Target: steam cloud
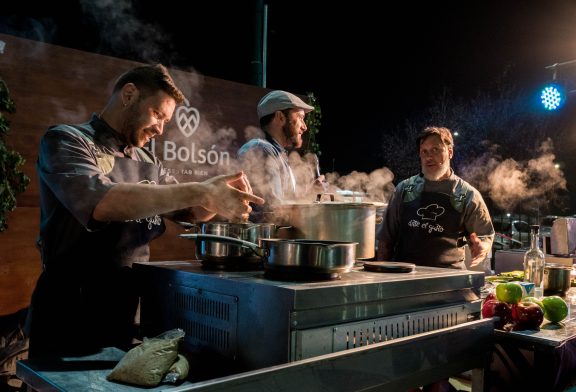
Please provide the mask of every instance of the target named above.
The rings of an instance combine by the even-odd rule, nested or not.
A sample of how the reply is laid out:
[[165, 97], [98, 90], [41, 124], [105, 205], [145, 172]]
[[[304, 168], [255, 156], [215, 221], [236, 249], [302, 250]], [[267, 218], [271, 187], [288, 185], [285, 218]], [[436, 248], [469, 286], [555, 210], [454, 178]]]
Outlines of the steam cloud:
[[100, 24], [102, 36], [108, 38], [107, 42], [111, 48], [118, 52], [134, 52], [144, 57], [148, 61], [154, 61], [161, 57], [170, 46], [170, 37], [158, 27], [149, 23], [145, 23], [136, 17], [133, 2], [130, 0], [117, 0], [113, 1], [105, 0], [82, 0], [80, 4], [84, 13], [92, 18]]
[[[324, 174], [325, 181], [324, 186], [317, 180], [320, 172], [316, 155], [308, 153], [302, 156], [294, 150], [289, 156], [289, 161], [297, 183], [297, 200], [284, 200], [284, 202], [308, 203], [315, 201], [318, 194], [325, 193], [332, 193], [338, 201], [346, 200], [346, 196], [337, 192], [343, 190], [352, 192], [354, 196], [361, 196], [362, 202], [386, 202], [395, 189], [392, 181], [394, 177], [391, 171], [387, 168], [377, 169], [370, 173], [363, 173], [355, 171], [347, 175], [341, 175], [337, 173], [328, 173]], [[264, 162], [258, 157], [249, 157], [243, 163], [243, 168], [249, 175], [249, 180], [256, 194], [259, 188], [264, 188], [275, 179], [265, 177], [267, 164], [275, 165], [275, 162]], [[279, 201], [266, 200], [272, 204]]]
[[[554, 189], [566, 189], [566, 182], [561, 171], [555, 168], [551, 142], [547, 141], [541, 147], [542, 156], [527, 162], [519, 162], [487, 154], [463, 169], [461, 174], [468, 180], [477, 184], [480, 192], [487, 194], [501, 208], [510, 209], [525, 200], [541, 196]], [[119, 0], [112, 2], [108, 0], [82, 0], [81, 5], [84, 12], [100, 24], [109, 45], [114, 49], [121, 51], [129, 49], [152, 61], [162, 57], [170, 43], [170, 37], [159, 28], [138, 19], [131, 0]], [[387, 202], [394, 189], [393, 180], [395, 175], [385, 166], [370, 173], [353, 172], [347, 175], [341, 175], [337, 173], [325, 173], [328, 186], [327, 192], [335, 193], [340, 189], [362, 194], [364, 201]], [[215, 130], [204, 118], [196, 132], [196, 138], [206, 149], [215, 146], [219, 151], [228, 150], [232, 158], [230, 170], [240, 169], [233, 158], [238, 148], [237, 133], [233, 128], [221, 128]], [[317, 162], [309, 156], [301, 156], [294, 151], [289, 158], [300, 190], [299, 201], [310, 201], [314, 193], [322, 190], [315, 181], [318, 173]], [[184, 80], [179, 80], [178, 75], [173, 75], [182, 89], [193, 93], [199, 90], [200, 80], [188, 77]], [[264, 136], [258, 127], [247, 127], [243, 132], [244, 140]], [[264, 178], [249, 178], [254, 187], [271, 180]], [[184, 141], [177, 131], [170, 135], [170, 139], [180, 144]], [[264, 162], [254, 162], [253, 165], [263, 168]], [[181, 166], [174, 161], [171, 166]], [[221, 168], [216, 168], [219, 173]]]
[[566, 181], [562, 171], [555, 167], [554, 161], [553, 142], [549, 139], [542, 143], [538, 150], [541, 155], [531, 160], [519, 162], [509, 158], [504, 160], [492, 152], [484, 155], [462, 170], [462, 176], [468, 180], [477, 184], [480, 192], [488, 195], [497, 206], [506, 210], [510, 210], [523, 202], [538, 198], [547, 198], [546, 202], [551, 202], [552, 191], [566, 190]]
[[394, 178], [393, 174], [387, 167], [377, 169], [368, 174], [366, 173], [354, 171], [347, 175], [340, 176], [338, 173], [329, 173], [326, 175], [328, 182], [336, 187], [341, 189], [359, 193], [364, 195], [363, 201], [378, 202], [387, 202], [394, 190], [394, 186], [392, 182]]
[[[111, 1], [107, 0], [81, 0], [82, 11], [99, 24], [111, 48], [120, 52], [130, 51], [136, 52], [145, 59], [155, 61], [167, 52], [170, 45], [170, 37], [157, 26], [144, 22], [137, 17], [132, 0]], [[310, 201], [311, 195], [319, 191], [327, 191], [335, 193], [339, 188], [363, 194], [363, 200], [385, 202], [394, 188], [392, 184], [393, 174], [386, 168], [379, 169], [368, 174], [355, 171], [342, 177], [337, 173], [329, 173], [325, 175], [329, 188], [324, 190], [315, 182], [318, 172], [317, 162], [310, 155], [302, 157], [293, 151], [290, 155], [290, 161], [301, 193], [299, 196], [302, 201]], [[236, 130], [229, 128], [216, 129], [204, 118], [194, 135], [203, 148], [230, 152], [232, 171], [239, 169], [233, 158], [239, 147]], [[197, 77], [182, 79], [173, 74], [178, 85], [184, 90], [193, 94], [199, 90], [200, 81]], [[244, 141], [257, 137], [263, 137], [262, 131], [256, 127], [247, 127], [244, 131]], [[187, 141], [177, 132], [170, 134], [170, 140], [180, 145]], [[259, 182], [264, 183], [271, 180], [264, 178], [250, 178], [251, 183], [258, 188]], [[189, 163], [170, 162], [172, 167], [185, 167]], [[222, 167], [216, 167], [213, 174], [221, 173]], [[263, 162], [254, 162], [253, 165], [264, 167]]]

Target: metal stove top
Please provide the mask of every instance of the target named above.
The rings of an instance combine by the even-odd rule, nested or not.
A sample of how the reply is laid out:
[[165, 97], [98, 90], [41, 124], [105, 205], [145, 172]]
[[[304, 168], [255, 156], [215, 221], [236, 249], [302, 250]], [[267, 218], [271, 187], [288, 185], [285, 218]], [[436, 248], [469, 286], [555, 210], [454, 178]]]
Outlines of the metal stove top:
[[352, 286], [367, 286], [409, 281], [415, 284], [426, 284], [429, 289], [432, 282], [443, 285], [449, 281], [451, 290], [459, 288], [474, 287], [480, 288], [484, 283], [484, 276], [482, 272], [431, 267], [417, 266], [413, 272], [407, 272], [389, 273], [365, 271], [361, 262], [357, 263], [350, 272], [342, 273], [335, 279], [320, 279], [316, 280], [312, 278], [301, 281], [273, 279], [266, 277], [264, 270], [251, 270], [241, 271], [204, 268], [199, 261], [163, 261], [159, 262], [138, 263], [140, 264], [205, 276], [210, 279], [217, 279], [232, 280], [248, 284], [257, 284], [287, 288], [293, 290], [305, 290]]
[[249, 271], [206, 270], [198, 261], [167, 261], [134, 264], [134, 269], [140, 272], [143, 286], [141, 321], [146, 336], [152, 336], [175, 327], [183, 328], [187, 334], [186, 343], [189, 350], [210, 350], [252, 369], [337, 351], [365, 344], [442, 328], [473, 320], [480, 312], [480, 290], [484, 283], [484, 274], [480, 272], [417, 266], [413, 272], [405, 273], [366, 272], [360, 264], [347, 273], [342, 273], [339, 279], [315, 281], [285, 281], [268, 279], [263, 270]]

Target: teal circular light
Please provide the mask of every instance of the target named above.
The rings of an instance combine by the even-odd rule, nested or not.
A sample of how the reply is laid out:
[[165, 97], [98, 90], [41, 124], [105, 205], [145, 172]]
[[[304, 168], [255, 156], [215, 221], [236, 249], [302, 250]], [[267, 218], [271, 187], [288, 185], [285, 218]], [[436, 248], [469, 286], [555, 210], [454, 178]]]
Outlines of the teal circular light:
[[541, 102], [545, 109], [551, 111], [556, 110], [561, 107], [564, 102], [565, 98], [563, 90], [558, 86], [553, 84], [547, 86], [542, 89], [540, 98]]

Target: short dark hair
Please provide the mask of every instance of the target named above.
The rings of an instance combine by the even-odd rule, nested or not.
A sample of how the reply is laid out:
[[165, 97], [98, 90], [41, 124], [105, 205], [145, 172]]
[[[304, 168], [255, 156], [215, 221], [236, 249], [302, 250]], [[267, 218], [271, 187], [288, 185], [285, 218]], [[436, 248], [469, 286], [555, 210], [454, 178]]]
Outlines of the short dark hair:
[[144, 95], [151, 95], [160, 90], [164, 91], [173, 98], [174, 98], [177, 104], [184, 102], [185, 96], [175, 84], [166, 67], [160, 64], [153, 65], [141, 66], [132, 69], [126, 72], [119, 77], [114, 86], [113, 92], [115, 93], [122, 89], [122, 87], [129, 83], [133, 83], [138, 89], [143, 91]]
[[[260, 119], [260, 127], [263, 129], [267, 129], [268, 126], [274, 117], [276, 112], [273, 112], [272, 114], [266, 115], [261, 118]], [[289, 108], [287, 109], [279, 110], [287, 117], [291, 114], [289, 113], [295, 109], [293, 108]]]
[[417, 138], [416, 142], [416, 146], [418, 151], [420, 150], [420, 146], [423, 141], [429, 137], [435, 135], [439, 136], [444, 145], [448, 147], [454, 147], [453, 137], [451, 132], [449, 128], [444, 127], [428, 126], [421, 132]]

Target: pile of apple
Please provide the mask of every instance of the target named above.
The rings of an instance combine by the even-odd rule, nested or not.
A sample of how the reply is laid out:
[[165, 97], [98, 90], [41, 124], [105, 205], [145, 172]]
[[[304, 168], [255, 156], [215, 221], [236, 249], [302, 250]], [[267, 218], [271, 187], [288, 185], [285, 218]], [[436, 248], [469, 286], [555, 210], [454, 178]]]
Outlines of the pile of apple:
[[523, 291], [521, 285], [517, 282], [507, 282], [498, 284], [495, 289], [484, 299], [481, 312], [483, 318], [494, 318], [494, 327], [500, 329], [508, 331], [529, 330], [539, 330], [540, 326], [545, 318], [549, 321], [555, 323], [559, 323], [567, 317], [568, 313], [568, 307], [565, 301], [559, 296], [546, 296], [541, 299], [537, 299], [533, 297], [523, 297]]

